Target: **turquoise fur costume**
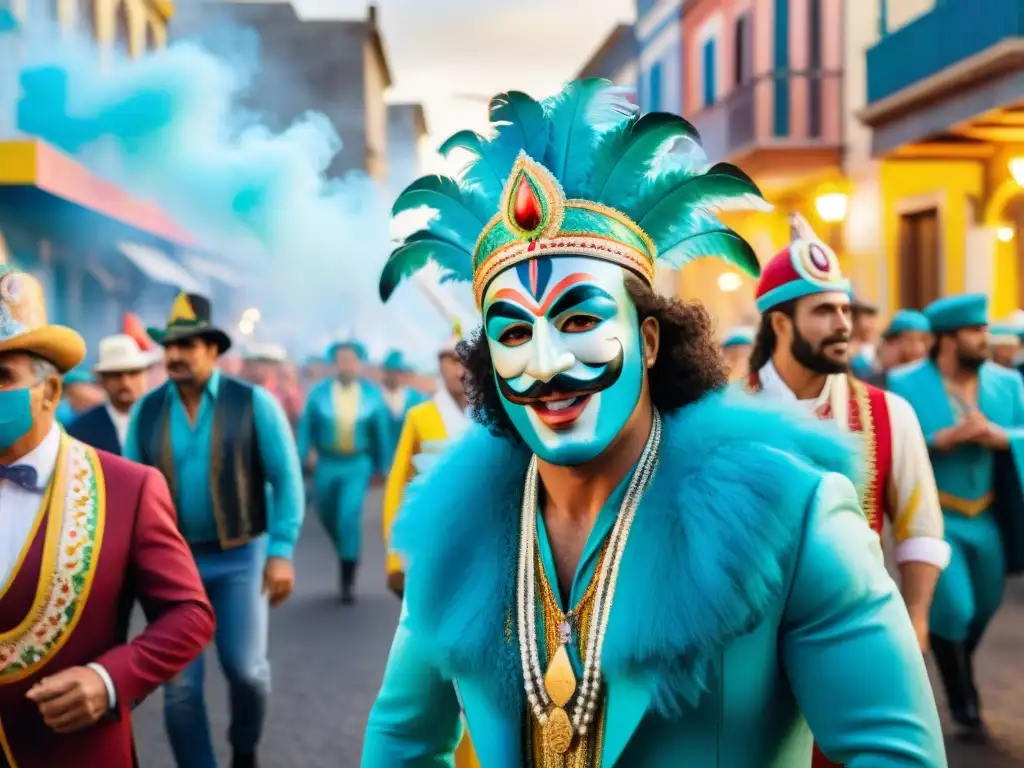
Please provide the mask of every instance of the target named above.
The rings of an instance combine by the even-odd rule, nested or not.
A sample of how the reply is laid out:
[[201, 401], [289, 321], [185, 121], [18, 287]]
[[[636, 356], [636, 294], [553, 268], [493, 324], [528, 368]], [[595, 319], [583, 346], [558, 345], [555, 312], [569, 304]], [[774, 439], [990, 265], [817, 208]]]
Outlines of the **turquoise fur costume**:
[[312, 448], [318, 453], [314, 479], [315, 502], [318, 515], [334, 542], [339, 560], [355, 564], [361, 551], [361, 526], [363, 502], [373, 474], [386, 474], [390, 460], [391, 438], [389, 415], [379, 389], [367, 381], [358, 381], [353, 385], [358, 388], [358, 411], [355, 421], [347, 426], [351, 431], [351, 446], [341, 447], [334, 393], [337, 382], [334, 378], [319, 383], [310, 391], [305, 410], [298, 429], [299, 455], [306, 458]]
[[[1011, 450], [1004, 456], [975, 444], [960, 445], [949, 451], [930, 452], [946, 525], [946, 536], [953, 549], [950, 567], [941, 575], [932, 607], [931, 625], [933, 633], [952, 642], [976, 642], [1000, 604], [1006, 572], [1020, 572], [1024, 566], [1024, 517], [1016, 499], [996, 492], [1000, 474], [996, 468], [1005, 468], [1013, 474], [1006, 486], [1024, 483], [1024, 381], [1018, 372], [986, 362], [979, 371], [979, 407], [987, 419], [1009, 432]], [[959, 419], [936, 364], [929, 360], [896, 370], [890, 377], [891, 390], [905, 397], [916, 411], [930, 449], [937, 431], [954, 426]]]
[[[603, 766], [717, 765], [726, 768], [809, 766], [812, 730], [826, 753], [849, 766], [945, 766], [944, 749], [930, 686], [902, 601], [883, 567], [878, 539], [864, 523], [853, 486], [841, 475], [852, 476], [856, 453], [831, 427], [733, 392], [715, 394], [666, 418], [660, 469], [641, 503], [624, 556], [605, 657], [608, 702]], [[371, 713], [363, 756], [363, 768], [448, 766], [459, 735], [460, 702], [483, 765], [496, 768], [525, 766], [522, 745], [525, 709], [515, 636], [505, 629], [513, 607], [519, 510], [528, 451], [479, 431], [470, 435], [414, 488], [393, 535], [408, 564], [406, 603], [378, 702]]]

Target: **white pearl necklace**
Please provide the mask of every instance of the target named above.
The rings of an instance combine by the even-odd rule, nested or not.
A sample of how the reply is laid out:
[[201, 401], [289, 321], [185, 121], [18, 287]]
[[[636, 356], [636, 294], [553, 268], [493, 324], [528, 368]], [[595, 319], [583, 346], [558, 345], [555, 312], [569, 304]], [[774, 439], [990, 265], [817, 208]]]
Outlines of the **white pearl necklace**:
[[[575, 732], [582, 736], [586, 734], [594, 718], [601, 689], [601, 662], [604, 641], [622, 557], [634, 517], [642, 495], [657, 468], [663, 420], [655, 409], [651, 432], [627, 490], [608, 541], [608, 554], [602, 559], [588, 639], [582, 682], [576, 692], [572, 713], [572, 725]], [[539, 724], [546, 725], [553, 704], [543, 682], [544, 677], [540, 667], [536, 621], [536, 521], [538, 498], [538, 481], [537, 460], [535, 455], [531, 460], [526, 475], [521, 513], [521, 530], [517, 582], [517, 628], [525, 692], [532, 711]]]

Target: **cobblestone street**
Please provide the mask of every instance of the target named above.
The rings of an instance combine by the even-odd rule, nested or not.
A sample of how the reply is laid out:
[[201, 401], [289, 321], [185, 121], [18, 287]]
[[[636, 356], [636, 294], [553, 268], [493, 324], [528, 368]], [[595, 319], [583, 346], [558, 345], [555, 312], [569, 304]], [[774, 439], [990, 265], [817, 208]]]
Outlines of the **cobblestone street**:
[[[348, 609], [337, 604], [337, 573], [333, 553], [315, 518], [310, 514], [297, 554], [298, 591], [286, 605], [272, 613], [271, 657], [273, 662], [274, 689], [261, 758], [261, 768], [357, 768], [366, 717], [378, 688], [400, 606], [385, 589], [380, 534], [380, 494], [370, 495], [365, 525], [366, 558], [360, 573], [360, 603]], [[979, 683], [994, 744], [985, 748], [961, 745], [952, 739], [948, 740], [950, 768], [1024, 768], [1024, 583], [1017, 581], [1008, 591], [1006, 603], [983, 643], [978, 658]], [[136, 713], [136, 728], [142, 768], [175, 768], [163, 732], [160, 694], [153, 695]], [[226, 699], [218, 667], [211, 663], [209, 705], [214, 734], [218, 741], [222, 767], [228, 765]]]

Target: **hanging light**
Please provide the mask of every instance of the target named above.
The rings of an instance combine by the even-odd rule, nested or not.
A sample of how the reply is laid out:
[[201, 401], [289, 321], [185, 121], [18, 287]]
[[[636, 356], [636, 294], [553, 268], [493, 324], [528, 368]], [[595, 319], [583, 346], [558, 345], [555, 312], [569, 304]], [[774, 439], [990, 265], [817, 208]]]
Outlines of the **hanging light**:
[[842, 192], [830, 192], [819, 195], [815, 200], [815, 206], [818, 214], [823, 221], [827, 223], [837, 223], [843, 221], [847, 214], [849, 198], [848, 195]]
[[717, 282], [720, 291], [727, 293], [735, 292], [742, 286], [742, 278], [735, 272], [725, 272], [720, 275]]
[[1024, 187], [1024, 156], [1019, 156], [1011, 159], [1008, 164], [1009, 172], [1019, 186]]
[[1008, 243], [1012, 241], [1015, 235], [1014, 227], [1008, 225], [1004, 225], [997, 228], [997, 239], [1003, 243]]

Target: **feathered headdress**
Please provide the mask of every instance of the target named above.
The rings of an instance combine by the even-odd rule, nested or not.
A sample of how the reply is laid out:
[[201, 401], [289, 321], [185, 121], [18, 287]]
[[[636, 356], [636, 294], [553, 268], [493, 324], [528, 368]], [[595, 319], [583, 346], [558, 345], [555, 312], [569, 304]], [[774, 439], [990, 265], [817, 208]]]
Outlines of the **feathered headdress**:
[[412, 183], [396, 200], [393, 216], [425, 207], [434, 213], [425, 226], [407, 236], [392, 254], [380, 277], [380, 296], [386, 301], [400, 281], [432, 262], [443, 268], [446, 279], [472, 281], [478, 308], [489, 280], [514, 264], [539, 255], [580, 254], [617, 263], [652, 283], [658, 258], [676, 268], [700, 256], [719, 256], [754, 276], [760, 273], [756, 256], [744, 240], [709, 212], [714, 209], [768, 207], [755, 183], [738, 168], [723, 162], [709, 167], [696, 130], [681, 117], [664, 113], [640, 114], [609, 81], [591, 79], [572, 82], [559, 94], [542, 102], [516, 91], [499, 95], [489, 103], [493, 135], [488, 138], [467, 130], [456, 134], [439, 148], [446, 157], [457, 148], [474, 156], [458, 178], [428, 175]]

